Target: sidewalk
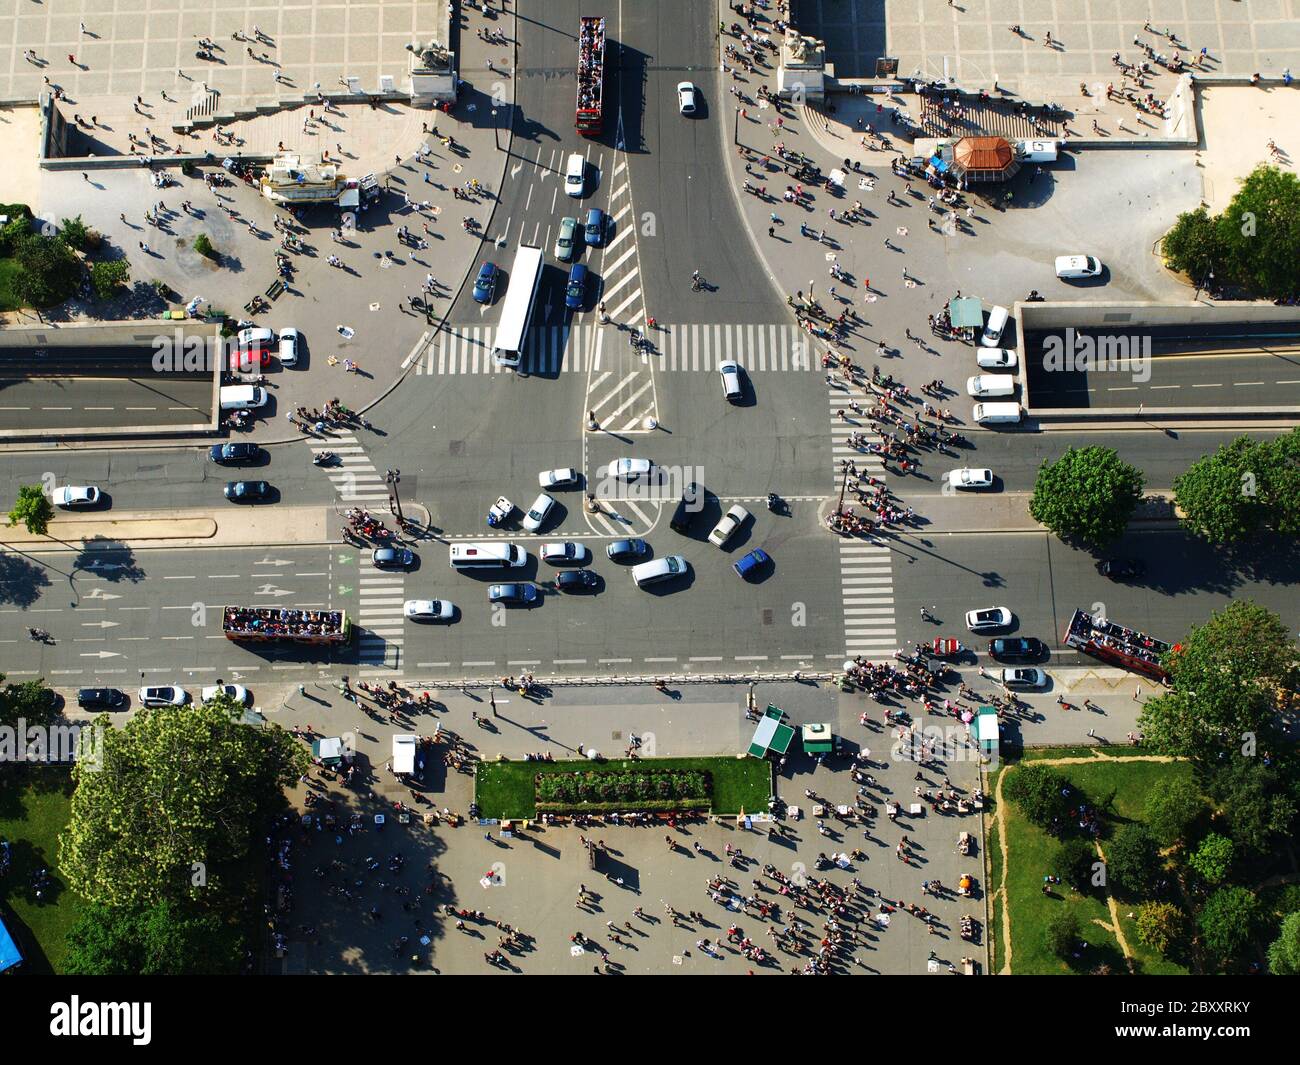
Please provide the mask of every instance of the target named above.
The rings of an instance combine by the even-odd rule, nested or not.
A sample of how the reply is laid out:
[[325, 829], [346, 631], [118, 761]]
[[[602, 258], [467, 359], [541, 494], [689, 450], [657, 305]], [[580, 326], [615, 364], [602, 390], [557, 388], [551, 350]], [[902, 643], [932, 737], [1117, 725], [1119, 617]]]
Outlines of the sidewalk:
[[155, 512], [110, 512], [83, 517], [57, 516], [50, 522], [47, 535], [30, 534], [21, 526], [0, 526], [0, 544], [25, 548], [40, 547], [69, 547], [78, 543], [87, 550], [119, 550], [123, 548], [246, 547], [253, 543], [261, 546], [326, 544], [331, 542], [327, 525], [330, 507], [239, 507], [232, 505], [220, 511], [174, 511], [160, 519]]

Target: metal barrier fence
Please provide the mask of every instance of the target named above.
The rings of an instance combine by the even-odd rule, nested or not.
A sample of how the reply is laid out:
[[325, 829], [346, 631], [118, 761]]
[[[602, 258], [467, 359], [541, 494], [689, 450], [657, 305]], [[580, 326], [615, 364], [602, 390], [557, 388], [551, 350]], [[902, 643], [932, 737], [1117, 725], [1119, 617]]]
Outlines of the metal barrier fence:
[[[718, 684], [786, 683], [831, 681], [840, 674], [832, 672], [795, 672], [728, 674], [667, 674], [620, 676], [531, 675], [534, 687], [552, 688], [655, 685]], [[404, 687], [466, 691], [502, 687], [502, 676], [435, 680], [405, 679], [399, 681]]]

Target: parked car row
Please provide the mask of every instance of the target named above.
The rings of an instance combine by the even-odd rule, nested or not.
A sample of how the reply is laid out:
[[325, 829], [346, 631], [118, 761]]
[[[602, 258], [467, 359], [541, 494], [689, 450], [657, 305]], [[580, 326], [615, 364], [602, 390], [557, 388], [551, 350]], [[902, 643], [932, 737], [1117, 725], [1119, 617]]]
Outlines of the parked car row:
[[[77, 704], [81, 709], [96, 711], [120, 711], [129, 708], [129, 699], [126, 693], [116, 688], [81, 688], [77, 694]], [[186, 705], [191, 701], [191, 695], [184, 687], [177, 685], [148, 685], [138, 688], [137, 701], [143, 707], [153, 708]], [[204, 686], [200, 691], [199, 702], [208, 702], [220, 694], [224, 694], [240, 705], [248, 705], [251, 701], [251, 694], [245, 686], [236, 684]]]

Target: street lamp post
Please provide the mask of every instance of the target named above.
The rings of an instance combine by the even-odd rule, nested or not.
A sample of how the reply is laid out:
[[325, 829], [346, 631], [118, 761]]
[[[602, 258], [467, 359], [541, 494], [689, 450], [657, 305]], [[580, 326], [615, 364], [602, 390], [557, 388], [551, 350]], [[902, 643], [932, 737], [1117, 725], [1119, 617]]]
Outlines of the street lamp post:
[[404, 520], [398, 488], [400, 480], [400, 469], [391, 469], [386, 471], [386, 483], [389, 489], [390, 497], [390, 507], [397, 518], [399, 525], [404, 525]]
[[500, 150], [498, 126], [496, 121], [498, 112], [496, 108], [491, 108], [491, 115], [493, 120], [494, 144], [497, 150]]

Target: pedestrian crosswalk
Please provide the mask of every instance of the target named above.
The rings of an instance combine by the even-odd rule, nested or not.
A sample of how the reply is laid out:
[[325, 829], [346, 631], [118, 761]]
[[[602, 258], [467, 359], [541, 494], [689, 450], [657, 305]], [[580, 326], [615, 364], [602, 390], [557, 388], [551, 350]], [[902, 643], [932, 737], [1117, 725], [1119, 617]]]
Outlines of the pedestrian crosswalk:
[[[844, 621], [846, 658], [860, 655], [877, 660], [888, 657], [898, 647], [892, 567], [892, 551], [888, 545], [872, 543], [857, 537], [837, 537], [840, 590]], [[859, 390], [828, 389], [830, 414], [832, 422], [832, 472], [835, 500], [845, 485], [845, 460], [852, 463], [859, 476], [884, 479], [886, 472], [880, 457], [849, 446], [849, 436], [858, 431], [872, 435], [869, 422], [850, 407], [851, 402], [866, 409], [870, 399]], [[859, 515], [864, 512], [855, 495], [845, 491], [843, 505], [854, 507]], [[842, 420], [837, 413], [842, 410], [846, 414]]]
[[376, 570], [372, 568], [368, 555], [364, 553], [360, 556], [359, 597], [357, 615], [358, 637], [358, 663], [363, 666], [400, 668], [404, 638], [404, 574]]
[[[809, 371], [817, 364], [805, 333], [793, 325], [752, 323], [658, 325], [646, 335], [650, 344], [638, 358], [642, 365], [664, 372], [716, 372], [720, 362], [735, 360], [749, 373]], [[629, 345], [627, 333], [614, 325], [573, 324], [537, 326], [530, 329], [520, 370], [534, 375], [551, 376], [612, 369]], [[447, 327], [417, 355], [416, 376], [449, 376], [510, 374], [490, 357], [494, 326], [465, 325]]]
[[366, 453], [364, 447], [353, 433], [344, 433], [312, 445], [311, 450], [313, 454], [330, 451], [338, 455], [339, 461], [331, 466], [323, 467], [343, 502], [387, 501], [389, 494], [384, 477], [378, 472]]

